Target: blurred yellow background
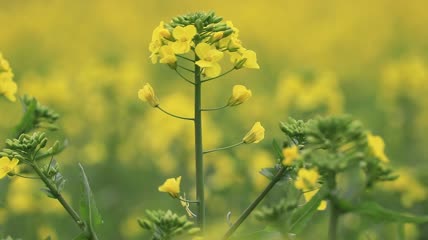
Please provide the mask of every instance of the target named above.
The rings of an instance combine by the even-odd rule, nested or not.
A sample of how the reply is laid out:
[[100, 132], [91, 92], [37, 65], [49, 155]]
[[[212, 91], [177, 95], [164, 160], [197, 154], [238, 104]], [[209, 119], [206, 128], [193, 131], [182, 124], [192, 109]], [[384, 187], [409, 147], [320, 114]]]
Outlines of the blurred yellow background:
[[[260, 143], [206, 156], [208, 213], [210, 228], [221, 232], [228, 227], [224, 218], [229, 210], [236, 216], [267, 182], [258, 172], [261, 168], [273, 166], [274, 162], [271, 146], [272, 139], [284, 139], [277, 123], [291, 117], [305, 119], [321, 115], [347, 113], [361, 120], [376, 134], [382, 135], [386, 142], [386, 153], [403, 177], [393, 184], [381, 186], [380, 199], [396, 208], [418, 213], [427, 212], [428, 154], [428, 27], [427, 2], [422, 0], [302, 1], [180, 1], [94, 0], [90, 1], [36, 0], [0, 0], [0, 50], [10, 63], [19, 87], [18, 94], [32, 95], [61, 114], [62, 133], [50, 136], [69, 140], [69, 148], [57, 158], [67, 179], [66, 194], [74, 206], [78, 206], [78, 161], [86, 167], [105, 224], [100, 227], [99, 236], [103, 239], [148, 239], [148, 235], [137, 227], [136, 218], [144, 215], [144, 209], [171, 209], [186, 214], [176, 202], [156, 190], [166, 177], [183, 176], [182, 188], [190, 194], [194, 189], [193, 142], [193, 128], [191, 123], [171, 118], [138, 100], [137, 92], [147, 81], [154, 87], [163, 106], [172, 112], [188, 116], [192, 114], [192, 89], [166, 66], [150, 63], [148, 47], [152, 32], [161, 20], [168, 22], [172, 17], [190, 12], [213, 10], [240, 29], [240, 37], [246, 47], [255, 51], [261, 69], [236, 71], [204, 86], [204, 104], [210, 107], [219, 106], [226, 102], [235, 84], [244, 84], [253, 91], [253, 97], [241, 106], [204, 114], [204, 146], [208, 149], [238, 142], [255, 121], [261, 121], [266, 129], [266, 139]], [[8, 234], [25, 239], [42, 239], [50, 234], [55, 239], [71, 239], [78, 231], [62, 209], [40, 193], [40, 184], [30, 180], [12, 179], [0, 181], [0, 234]], [[343, 224], [343, 233], [363, 239], [395, 239], [387, 224], [360, 231], [355, 227], [357, 220], [349, 218]], [[13, 104], [0, 99], [0, 140], [8, 137], [21, 115], [19, 103]], [[325, 233], [325, 214], [319, 213], [303, 240]], [[428, 237], [428, 226], [412, 226], [406, 228], [408, 239], [423, 239]], [[262, 228], [253, 218], [250, 223]], [[35, 224], [32, 219], [35, 215], [39, 220]]]

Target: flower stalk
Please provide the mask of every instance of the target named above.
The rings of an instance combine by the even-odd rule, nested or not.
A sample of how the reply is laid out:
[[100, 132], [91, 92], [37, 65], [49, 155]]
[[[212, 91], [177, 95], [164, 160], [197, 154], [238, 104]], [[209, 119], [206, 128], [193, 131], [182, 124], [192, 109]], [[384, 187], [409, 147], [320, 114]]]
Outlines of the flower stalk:
[[[194, 81], [195, 85], [194, 90], [194, 121], [195, 143], [195, 158], [196, 180], [196, 198], [198, 203], [197, 208], [197, 224], [203, 233], [205, 226], [205, 203], [204, 186], [203, 159], [203, 153], [202, 134], [201, 97], [201, 83], [202, 85], [201, 76], [201, 68], [195, 64], [194, 77]], [[199, 57], [195, 53], [195, 62], [199, 60]]]
[[235, 223], [233, 223], [226, 233], [224, 235], [222, 239], [222, 240], [226, 240], [230, 238], [231, 236], [246, 219], [251, 213], [273, 188], [278, 181], [280, 181], [285, 171], [285, 167], [281, 167], [277, 173], [272, 179], [271, 181], [255, 200], [249, 205], [239, 217]]

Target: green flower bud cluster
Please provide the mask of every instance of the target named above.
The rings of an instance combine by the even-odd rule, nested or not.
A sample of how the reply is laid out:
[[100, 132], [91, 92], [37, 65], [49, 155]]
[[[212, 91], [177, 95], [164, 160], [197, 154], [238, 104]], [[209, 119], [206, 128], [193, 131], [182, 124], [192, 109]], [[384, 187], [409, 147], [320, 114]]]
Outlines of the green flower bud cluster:
[[280, 128], [290, 139], [295, 145], [305, 145], [306, 143], [306, 137], [307, 123], [301, 120], [296, 120], [290, 117], [286, 123], [281, 122], [280, 124]]
[[297, 208], [297, 205], [294, 203], [288, 202], [284, 199], [282, 199], [276, 204], [271, 206], [267, 206], [267, 205], [263, 206], [258, 210], [254, 212], [254, 215], [257, 220], [264, 222], [270, 223], [274, 223], [280, 221], [282, 217], [283, 217], [289, 212]]
[[[33, 97], [32, 97], [25, 95], [22, 99], [22, 101], [24, 105], [25, 111], [33, 114], [28, 115], [31, 120], [31, 124], [34, 129], [35, 128], [45, 128], [51, 130], [55, 130], [58, 128], [55, 124], [55, 123], [59, 118], [59, 114], [50, 108], [41, 104]], [[27, 132], [29, 131], [28, 129]]]
[[178, 235], [186, 233], [190, 235], [194, 234], [199, 233], [200, 229], [194, 226], [193, 222], [187, 220], [187, 216], [185, 215], [181, 216], [181, 217], [174, 213], [170, 210], [166, 211], [160, 210], [146, 210], [147, 217], [144, 219], [138, 219], [138, 222], [141, 227], [152, 232], [152, 240], [169, 240]]
[[180, 26], [184, 27], [190, 25], [195, 25], [198, 35], [195, 36], [197, 42], [199, 42], [203, 39], [207, 37], [213, 37], [212, 34], [215, 33], [220, 32], [222, 33], [220, 38], [214, 36], [213, 42], [217, 41], [221, 38], [225, 38], [233, 33], [233, 31], [226, 23], [222, 23], [223, 17], [216, 16], [214, 12], [210, 11], [211, 12], [200, 12], [190, 13], [185, 15], [174, 17], [169, 24], [165, 24], [165, 28], [167, 28], [171, 32], [174, 27]]
[[0, 156], [5, 156], [11, 158], [16, 158], [22, 161], [27, 161], [31, 162], [38, 158], [38, 156], [44, 155], [52, 155], [58, 152], [59, 147], [59, 143], [57, 142], [51, 147], [43, 153], [40, 153], [40, 150], [46, 147], [48, 140], [44, 132], [36, 132], [31, 135], [29, 134], [21, 134], [18, 139], [9, 139], [5, 140], [6, 146], [0, 153]]
[[297, 167], [316, 168], [323, 174], [323, 172], [341, 172], [353, 166], [362, 169], [366, 175], [367, 185], [371, 186], [377, 181], [394, 180], [396, 177], [390, 168], [371, 155], [367, 138], [368, 132], [364, 127], [361, 122], [353, 119], [349, 116], [330, 116], [328, 117], [321, 117], [305, 122], [300, 120], [298, 121], [290, 118], [288, 122], [281, 123], [281, 129], [289, 138], [293, 143], [301, 148], [301, 161], [296, 162]]

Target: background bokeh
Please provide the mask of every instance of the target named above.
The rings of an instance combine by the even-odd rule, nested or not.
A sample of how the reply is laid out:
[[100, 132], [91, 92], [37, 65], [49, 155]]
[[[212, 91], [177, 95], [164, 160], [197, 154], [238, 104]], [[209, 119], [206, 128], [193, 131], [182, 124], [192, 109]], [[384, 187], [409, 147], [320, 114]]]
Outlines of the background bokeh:
[[[257, 145], [239, 147], [229, 151], [209, 154], [206, 158], [208, 212], [210, 232], [223, 232], [227, 227], [225, 216], [229, 210], [235, 218], [267, 182], [258, 172], [261, 168], [271, 166], [275, 161], [270, 147], [273, 139], [283, 139], [277, 123], [291, 117], [305, 119], [320, 115], [348, 113], [363, 121], [368, 128], [385, 139], [387, 155], [402, 177], [394, 183], [375, 188], [378, 201], [385, 205], [419, 214], [428, 213], [428, 147], [428, 24], [427, 4], [425, 0], [299, 1], [200, 1], [76, 0], [72, 1], [54, 0], [0, 0], [0, 50], [13, 68], [20, 95], [30, 94], [61, 113], [61, 133], [50, 136], [69, 140], [69, 148], [57, 158], [67, 179], [66, 196], [74, 206], [78, 206], [78, 161], [85, 165], [100, 210], [105, 222], [99, 229], [100, 239], [148, 239], [148, 235], [137, 226], [136, 218], [144, 216], [144, 209], [172, 209], [184, 214], [178, 203], [156, 189], [167, 177], [183, 176], [182, 189], [191, 195], [194, 190], [193, 143], [193, 124], [169, 117], [137, 99], [137, 92], [147, 81], [153, 86], [164, 107], [172, 112], [188, 116], [192, 114], [192, 88], [166, 66], [150, 64], [148, 47], [152, 32], [161, 20], [168, 21], [174, 16], [190, 12], [213, 10], [240, 29], [240, 38], [246, 47], [256, 52], [261, 69], [236, 71], [204, 86], [204, 105], [212, 107], [226, 103], [234, 84], [243, 84], [253, 90], [253, 97], [241, 106], [204, 114], [204, 145], [207, 149], [238, 142], [255, 121], [261, 121], [266, 129], [266, 139]], [[13, 178], [0, 181], [0, 233], [26, 239], [41, 239], [49, 234], [55, 239], [70, 239], [79, 231], [60, 206], [40, 192], [41, 184], [32, 180]], [[365, 225], [350, 215], [343, 219], [341, 234], [349, 234], [350, 239], [395, 239], [394, 224]], [[0, 99], [0, 140], [11, 136], [12, 128], [22, 115], [19, 103], [11, 103]], [[325, 235], [327, 213], [319, 212], [300, 240]], [[406, 225], [406, 239], [428, 239], [428, 226]], [[263, 224], [250, 219], [246, 228], [263, 229]]]

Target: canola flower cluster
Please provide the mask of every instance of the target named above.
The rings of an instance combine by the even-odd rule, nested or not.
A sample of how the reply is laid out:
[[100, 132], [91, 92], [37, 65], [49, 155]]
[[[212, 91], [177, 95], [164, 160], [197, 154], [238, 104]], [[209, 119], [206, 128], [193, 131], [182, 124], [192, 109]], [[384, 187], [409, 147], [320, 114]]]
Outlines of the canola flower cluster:
[[161, 21], [158, 27], [153, 31], [152, 38], [149, 48], [151, 54], [150, 58], [153, 64], [158, 62], [169, 65], [175, 69], [177, 66], [177, 56], [185, 55], [191, 51], [196, 54], [195, 64], [202, 68], [205, 76], [210, 78], [219, 76], [222, 71], [220, 63], [226, 53], [229, 57], [230, 61], [236, 69], [247, 68], [259, 69], [256, 54], [254, 51], [246, 49], [239, 38], [239, 31], [230, 20], [225, 23], [221, 23], [222, 18], [216, 16], [212, 13], [207, 14], [203, 20], [197, 13], [193, 15], [181, 16], [174, 19], [168, 24]]
[[0, 95], [2, 95], [10, 101], [14, 102], [16, 101], [16, 97], [15, 95], [17, 91], [17, 84], [13, 81], [13, 77], [14, 75], [8, 61], [7, 60], [3, 58], [3, 56], [0, 51]]

